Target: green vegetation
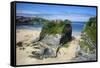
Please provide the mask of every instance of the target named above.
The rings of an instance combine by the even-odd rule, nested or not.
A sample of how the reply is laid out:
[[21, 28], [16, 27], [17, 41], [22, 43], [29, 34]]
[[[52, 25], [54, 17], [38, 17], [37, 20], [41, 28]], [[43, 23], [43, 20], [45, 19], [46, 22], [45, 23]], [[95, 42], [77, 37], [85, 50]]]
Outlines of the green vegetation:
[[[81, 38], [83, 40], [79, 42], [80, 46], [86, 53], [92, 51], [93, 52], [95, 48], [91, 46], [96, 46], [94, 45], [96, 42], [96, 17], [91, 17], [88, 22], [86, 22], [85, 26], [84, 24], [83, 34]], [[92, 43], [92, 44], [91, 45], [91, 43]]]
[[63, 30], [64, 26], [66, 23], [70, 24], [71, 22], [67, 20], [64, 21], [58, 20], [54, 21], [49, 21], [46, 23], [45, 24], [42, 30], [43, 33], [52, 34], [61, 34]]
[[69, 45], [67, 43], [62, 46], [62, 47], [66, 47], [66, 49]]
[[43, 33], [52, 34], [62, 33], [62, 31], [64, 27], [64, 26], [67, 22], [68, 24], [72, 23], [68, 20], [63, 20], [65, 21], [59, 20], [48, 20], [43, 18], [37, 17], [29, 17], [17, 16], [16, 19], [17, 23], [16, 21], [16, 24], [24, 25], [22, 24], [26, 25], [29, 24], [36, 25], [34, 24], [39, 25], [43, 25], [42, 33], [43, 31]]
[[88, 52], [93, 51], [93, 48], [84, 41], [80, 41], [79, 44], [82, 49], [87, 53]]
[[[72, 23], [68, 20], [63, 20], [65, 21], [59, 20], [53, 20], [51, 21], [47, 21], [43, 26], [42, 30], [40, 34], [40, 39], [39, 40], [43, 39], [46, 35], [53, 35], [58, 34], [62, 34], [63, 30], [64, 30], [65, 24], [69, 24]], [[67, 29], [70, 28], [69, 26]], [[66, 32], [67, 32], [67, 31], [66, 30]]]
[[54, 34], [61, 33], [64, 26], [64, 23], [60, 22], [62, 23], [50, 22], [45, 25], [44, 26], [42, 32], [49, 34]]
[[88, 22], [87, 21], [83, 31], [84, 32], [89, 36], [94, 43], [96, 43], [96, 17], [91, 17]]

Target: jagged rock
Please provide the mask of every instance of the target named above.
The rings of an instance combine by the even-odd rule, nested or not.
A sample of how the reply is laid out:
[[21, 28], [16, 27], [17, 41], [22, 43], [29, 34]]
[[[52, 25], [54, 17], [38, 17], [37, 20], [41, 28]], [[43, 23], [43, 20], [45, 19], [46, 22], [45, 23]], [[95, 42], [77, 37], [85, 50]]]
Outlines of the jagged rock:
[[42, 58], [44, 58], [53, 57], [54, 55], [52, 54], [54, 54], [53, 50], [49, 48], [45, 48], [42, 54], [41, 53]]
[[37, 41], [38, 42], [32, 45], [35, 46], [33, 45], [37, 46], [36, 45], [40, 47], [36, 47], [38, 49], [39, 48], [41, 52], [39, 54], [40, 58], [56, 57], [57, 57], [57, 53], [59, 49], [59, 48], [61, 45], [59, 44], [64, 44], [71, 40], [72, 38], [72, 28], [70, 23], [71, 22], [67, 20], [65, 21], [55, 20], [57, 21], [51, 21], [45, 25], [44, 25], [40, 34], [39, 40]]
[[33, 43], [33, 47], [34, 51], [32, 51], [32, 55], [36, 56], [34, 57], [36, 58], [43, 59], [44, 58], [55, 57], [56, 55], [56, 49], [54, 49], [48, 45], [42, 42], [35, 42], [37, 43]]
[[75, 61], [92, 61], [96, 60], [96, 54], [95, 53], [91, 54], [93, 53], [86, 53], [84, 50], [80, 49], [77, 53], [76, 51], [76, 56], [73, 60], [72, 58], [73, 63]]
[[41, 42], [42, 38], [43, 40], [46, 35], [50, 35], [61, 34], [64, 26], [65, 24], [65, 22], [61, 20], [51, 20], [53, 21], [49, 21], [46, 25], [44, 25], [40, 34], [39, 42], [40, 40]]
[[59, 45], [59, 40], [60, 42], [61, 35], [57, 34], [55, 35], [46, 35], [43, 40], [40, 40], [44, 43], [55, 47], [58, 45]]
[[65, 25], [63, 29], [62, 35], [60, 40], [60, 44], [64, 44], [71, 40], [72, 38], [72, 28], [71, 24], [65, 24]]
[[[47, 25], [44, 26], [42, 29], [41, 33], [40, 33], [40, 38], [39, 39], [40, 42], [41, 40], [45, 40], [46, 42], [48, 43], [53, 41], [53, 44], [55, 41], [54, 41], [55, 39], [59, 39], [60, 37], [59, 44], [64, 44], [66, 43], [72, 39], [72, 26], [71, 26], [71, 22], [67, 20], [64, 21], [59, 21], [58, 19], [57, 21], [53, 21], [53, 22], [48, 23]], [[55, 37], [53, 35], [55, 35], [55, 34], [60, 34], [61, 36], [59, 36], [58, 38]], [[51, 37], [53, 40], [51, 40]], [[58, 40], [57, 40], [57, 43], [58, 43]], [[53, 36], [54, 38], [52, 38]], [[59, 23], [58, 23], [59, 22]], [[50, 39], [50, 40], [49, 40]], [[46, 41], [47, 40], [47, 41]], [[51, 43], [50, 44], [51, 44]]]

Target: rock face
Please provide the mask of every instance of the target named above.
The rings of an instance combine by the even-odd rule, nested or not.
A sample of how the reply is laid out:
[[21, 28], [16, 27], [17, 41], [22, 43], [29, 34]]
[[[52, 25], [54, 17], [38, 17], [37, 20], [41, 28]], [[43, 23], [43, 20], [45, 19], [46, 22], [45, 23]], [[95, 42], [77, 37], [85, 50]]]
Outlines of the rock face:
[[72, 38], [72, 28], [71, 24], [65, 24], [65, 25], [62, 32], [62, 36], [60, 40], [60, 44], [64, 44], [71, 40]]
[[[44, 26], [42, 29], [41, 33], [40, 34], [39, 40], [37, 42], [36, 46], [37, 44], [38, 48], [41, 48], [38, 50], [41, 50], [39, 54], [37, 55], [40, 56], [41, 59], [51, 57], [57, 57], [57, 53], [59, 50], [59, 46], [60, 48], [61, 44], [64, 44], [71, 40], [72, 36], [72, 28], [70, 22], [71, 21], [66, 20], [68, 21], [62, 21], [56, 20], [58, 21], [52, 21], [48, 23], [45, 25]], [[38, 43], [39, 42], [43, 43], [42, 44]], [[38, 46], [39, 44], [41, 47]]]
[[88, 20], [84, 26], [83, 31], [81, 35], [81, 39], [79, 43], [80, 47], [80, 51], [78, 51], [76, 55], [77, 57], [73, 60], [76, 61], [95, 61], [97, 59], [96, 54], [96, 17], [91, 17], [89, 20], [89, 22]]
[[55, 34], [57, 35], [47, 35], [44, 37], [45, 38], [40, 41], [44, 43], [50, 45], [54, 47], [58, 46], [60, 41], [61, 35], [59, 34]]
[[[65, 21], [59, 21], [59, 22], [58, 21], [54, 21], [47, 24], [47, 25], [44, 26], [40, 34], [40, 38], [39, 38], [39, 41], [43, 40], [45, 38], [46, 39], [46, 36], [50, 37], [52, 35], [52, 36], [58, 34], [58, 35], [61, 35], [61, 38], [60, 38], [59, 44], [64, 44], [66, 43], [72, 39], [72, 27], [70, 23], [72, 22], [68, 21], [68, 20], [65, 20]], [[52, 40], [52, 37], [51, 40]], [[59, 38], [58, 38], [59, 39]], [[49, 39], [48, 40], [49, 40]], [[45, 41], [46, 41], [46, 40]]]
[[34, 50], [35, 51], [32, 51], [33, 58], [34, 57], [40, 59], [48, 58], [51, 57], [55, 57], [56, 55], [55, 51], [56, 52], [55, 48], [53, 48], [50, 46], [42, 42], [35, 42], [35, 44], [34, 42], [32, 46]]
[[42, 58], [47, 58], [52, 56], [53, 54], [53, 50], [48, 48], [45, 48], [42, 55], [44, 57]]

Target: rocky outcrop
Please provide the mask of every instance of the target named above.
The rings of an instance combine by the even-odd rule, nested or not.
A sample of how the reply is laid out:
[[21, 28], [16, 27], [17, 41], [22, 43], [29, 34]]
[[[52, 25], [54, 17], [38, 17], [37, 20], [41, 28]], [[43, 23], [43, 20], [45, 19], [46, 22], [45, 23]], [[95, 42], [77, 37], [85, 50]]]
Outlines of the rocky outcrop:
[[96, 17], [91, 17], [89, 20], [89, 22], [88, 20], [84, 26], [83, 33], [86, 33], [95, 44], [97, 40], [96, 36], [97, 34], [96, 35], [97, 29]]
[[72, 39], [72, 28], [71, 24], [65, 24], [64, 29], [63, 27], [62, 35], [60, 40], [60, 44], [62, 44], [62, 45], [66, 43]]
[[[43, 45], [41, 45], [45, 48], [41, 51], [43, 53], [39, 54], [43, 57], [41, 58], [53, 57], [57, 57], [57, 53], [58, 53], [60, 47], [64, 44], [65, 44], [72, 39], [72, 27], [70, 23], [71, 23], [71, 22], [67, 20], [64, 21], [58, 20], [54, 21], [51, 21], [45, 25], [44, 25], [40, 34], [40, 37], [38, 42], [42, 42]], [[44, 46], [45, 45], [47, 46]]]
[[96, 26], [96, 17], [91, 17], [89, 20], [89, 22], [88, 20], [84, 26], [83, 31], [81, 35], [81, 39], [79, 43], [80, 47], [80, 50], [81, 51], [77, 52], [76, 57], [74, 60], [75, 61], [93, 61], [97, 60], [96, 53], [96, 45], [97, 47], [96, 43], [97, 39], [96, 41], [96, 29], [97, 31]]
[[53, 47], [54, 47], [58, 46], [60, 41], [61, 35], [59, 34], [55, 34], [57, 35], [47, 35], [44, 37], [45, 38], [40, 41], [46, 44], [51, 45]]
[[59, 20], [61, 21], [56, 20], [58, 21], [52, 21], [45, 25], [42, 30], [40, 34], [39, 42], [40, 41], [42, 40], [47, 36], [59, 34], [57, 35], [61, 35], [61, 37], [59, 43], [60, 44], [64, 44], [71, 40], [72, 38], [72, 29], [71, 22], [67, 20], [63, 21]]
[[34, 42], [32, 46], [34, 50], [33, 52], [32, 50], [32, 57], [39, 59], [49, 58], [50, 57], [51, 58], [56, 56], [56, 55], [55, 51], [56, 53], [56, 49], [51, 47], [51, 46], [48, 45], [42, 42], [35, 42], [35, 44]]

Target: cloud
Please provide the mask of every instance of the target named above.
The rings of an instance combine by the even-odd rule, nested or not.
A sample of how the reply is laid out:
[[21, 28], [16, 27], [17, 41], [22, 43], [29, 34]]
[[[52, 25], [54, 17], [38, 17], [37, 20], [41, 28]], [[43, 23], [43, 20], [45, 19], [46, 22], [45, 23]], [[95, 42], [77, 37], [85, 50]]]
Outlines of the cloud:
[[88, 20], [90, 17], [94, 16], [95, 15], [85, 13], [81, 13], [71, 12], [64, 12], [60, 13], [62, 12], [57, 13], [45, 12], [34, 11], [22, 10], [17, 10], [17, 14], [21, 14], [19, 15], [23, 14], [21, 15], [29, 14], [26, 16], [36, 16], [48, 19], [50, 20], [59, 19], [65, 20], [66, 19], [73, 21], [83, 21], [83, 22]]
[[19, 13], [22, 14], [20, 13], [25, 14], [43, 14], [40, 12], [31, 11], [25, 10], [17, 10], [16, 14], [17, 13]]

